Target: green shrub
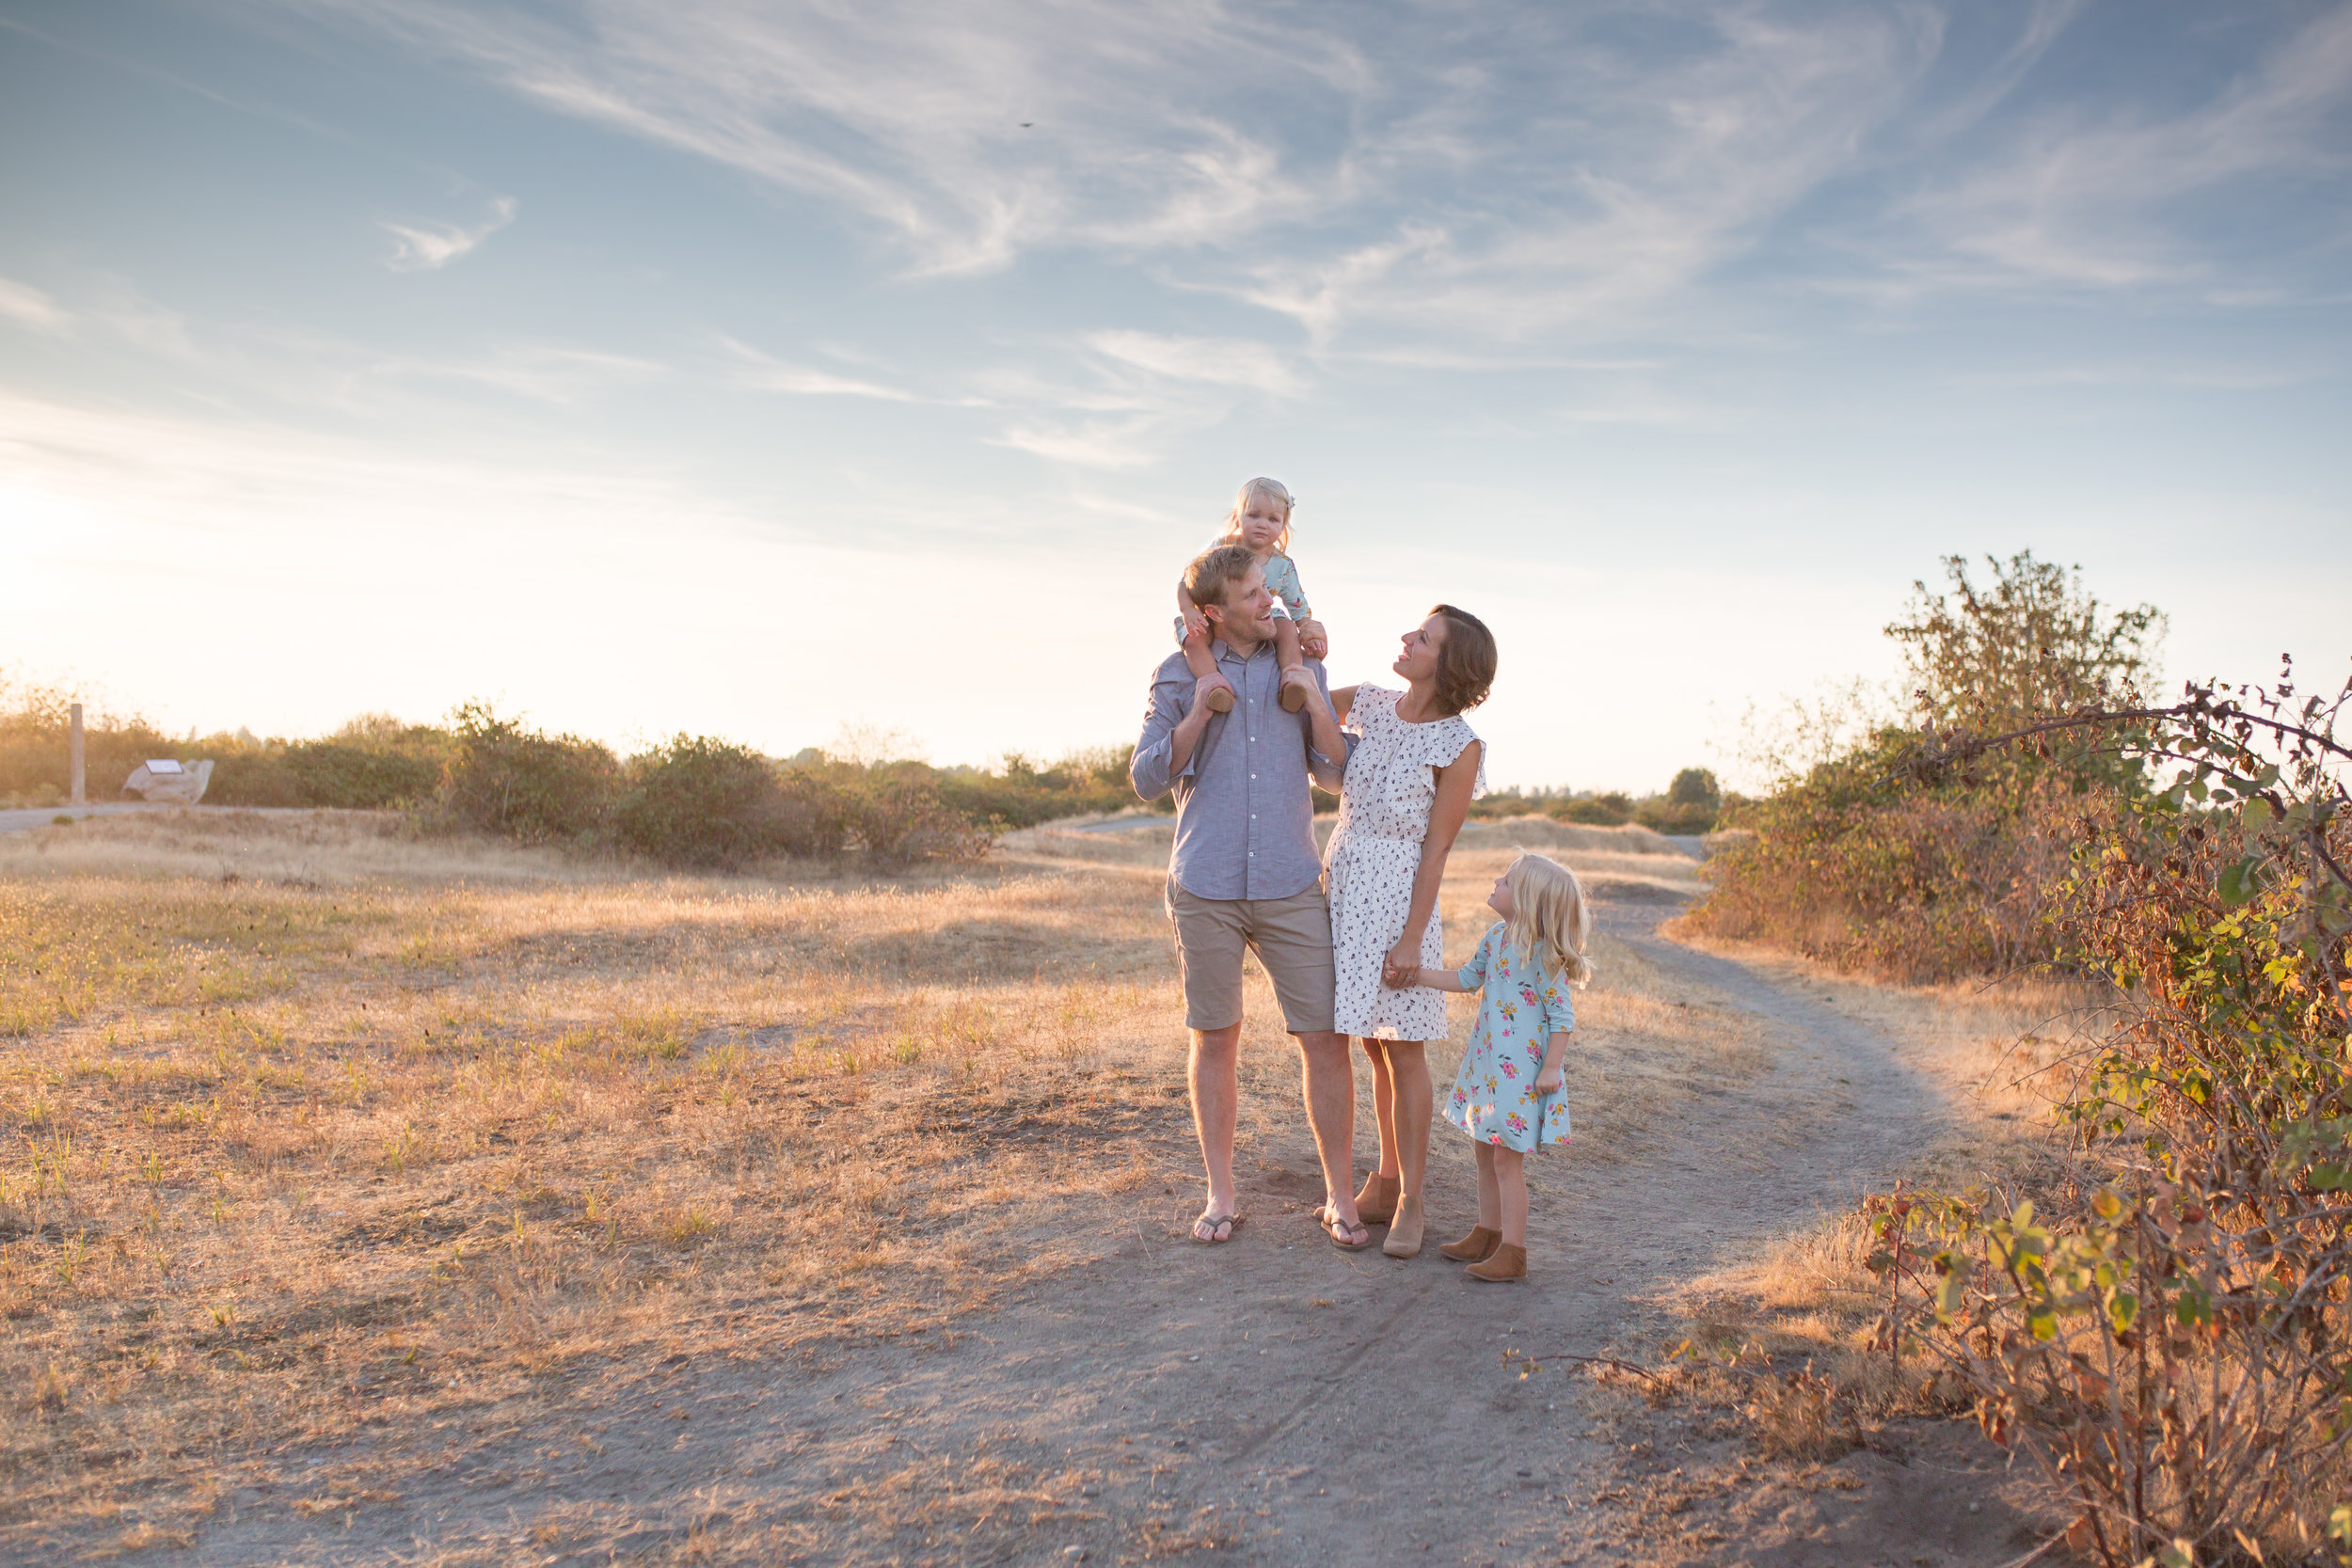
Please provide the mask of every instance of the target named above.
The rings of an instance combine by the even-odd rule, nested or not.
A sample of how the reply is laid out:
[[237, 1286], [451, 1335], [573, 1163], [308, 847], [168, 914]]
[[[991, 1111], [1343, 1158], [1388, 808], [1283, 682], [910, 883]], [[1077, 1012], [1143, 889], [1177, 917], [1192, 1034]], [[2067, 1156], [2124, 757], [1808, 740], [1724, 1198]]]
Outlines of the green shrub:
[[1969, 767], [1923, 778], [1908, 765], [1925, 736], [2015, 729], [2032, 721], [2042, 702], [2130, 703], [2147, 672], [2163, 618], [2149, 606], [2109, 612], [2066, 571], [2024, 554], [1993, 565], [1994, 581], [1978, 585], [1961, 557], [1945, 561], [1950, 590], [1937, 594], [1916, 582], [1910, 618], [1884, 628], [1905, 650], [1919, 704], [1916, 726], [1879, 720], [1848, 732], [1800, 736], [1802, 762], [1780, 760], [1772, 794], [1741, 804], [1738, 825], [1752, 832], [1713, 857], [1710, 893], [1689, 918], [1704, 933], [1784, 945], [1834, 963], [1920, 982], [1997, 972], [2054, 956], [2047, 894], [2072, 846], [2070, 818], [2086, 799], [2125, 802], [2145, 785], [2139, 764], [2111, 749], [2066, 739], [1982, 755]]
[[1578, 797], [1561, 801], [1549, 813], [1558, 819], [1583, 825], [1612, 827], [1624, 825], [1633, 819], [1636, 803], [1624, 792], [1610, 792], [1599, 796]]
[[[70, 689], [0, 673], [0, 800], [50, 805], [66, 800], [70, 792]], [[142, 762], [151, 758], [193, 758], [194, 754], [141, 716], [116, 714], [95, 705], [86, 705], [85, 726], [86, 789], [91, 800], [118, 799], [122, 783]]]
[[841, 789], [820, 774], [801, 768], [784, 770], [746, 747], [708, 737], [679, 736], [628, 761], [627, 786], [613, 816], [617, 838], [631, 850], [673, 865], [734, 869], [756, 859], [776, 854], [814, 857], [838, 853], [845, 840], [850, 804]]
[[885, 768], [869, 768], [844, 790], [846, 825], [850, 840], [881, 863], [899, 864], [922, 859], [961, 859], [984, 852], [991, 833], [949, 805], [928, 774], [931, 771], [918, 764], [900, 771]]
[[497, 715], [486, 704], [468, 703], [453, 712], [452, 754], [443, 768], [434, 800], [435, 811], [443, 820], [532, 844], [590, 841], [607, 825], [619, 794], [622, 769], [611, 751], [599, 743], [568, 735], [549, 736]]
[[2097, 1055], [2062, 1081], [2058, 1110], [2076, 1134], [2077, 1164], [2036, 1196], [1883, 1195], [1868, 1205], [1883, 1242], [1869, 1265], [1890, 1280], [1886, 1344], [1927, 1348], [1969, 1394], [1994, 1439], [2032, 1460], [2080, 1513], [2067, 1539], [2076, 1557], [2117, 1568], [2154, 1561], [2338, 1561], [2352, 1539], [2352, 1238], [2344, 1199], [2352, 1187], [2352, 1081], [2344, 1053], [2352, 1017], [2352, 809], [2344, 782], [2352, 752], [2336, 736], [2352, 693], [2290, 704], [2283, 676], [2274, 692], [2204, 685], [2169, 710], [2095, 714], [2084, 728], [2108, 741], [2107, 758], [2163, 767], [2169, 782], [2119, 809], [2092, 803], [2069, 825], [2070, 863], [2048, 894], [2060, 960], [2103, 990]]

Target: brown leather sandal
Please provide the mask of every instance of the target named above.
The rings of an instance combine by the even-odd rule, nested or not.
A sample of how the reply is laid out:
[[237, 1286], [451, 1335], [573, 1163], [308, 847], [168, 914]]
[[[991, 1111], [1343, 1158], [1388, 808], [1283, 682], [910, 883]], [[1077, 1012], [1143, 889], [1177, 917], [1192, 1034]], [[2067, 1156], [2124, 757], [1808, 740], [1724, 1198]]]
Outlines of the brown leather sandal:
[[1382, 1176], [1376, 1168], [1368, 1174], [1362, 1188], [1356, 1198], [1359, 1218], [1366, 1224], [1384, 1225], [1390, 1222], [1395, 1211], [1401, 1189], [1401, 1178]]
[[1312, 689], [1312, 680], [1301, 669], [1292, 672], [1285, 672], [1279, 690], [1279, 702], [1284, 711], [1294, 713], [1301, 712], [1307, 704], [1309, 694]]
[[1523, 1281], [1527, 1275], [1525, 1249], [1523, 1245], [1499, 1243], [1492, 1254], [1486, 1259], [1469, 1268], [1466, 1272], [1470, 1277], [1485, 1282], [1507, 1282]]
[[[1372, 1239], [1370, 1228], [1359, 1220], [1352, 1225], [1338, 1217], [1333, 1208], [1327, 1204], [1318, 1214], [1319, 1223], [1327, 1238], [1334, 1247], [1343, 1251], [1358, 1252], [1370, 1247]], [[1362, 1239], [1355, 1239], [1359, 1232]]]
[[1233, 695], [1230, 687], [1218, 687], [1210, 689], [1202, 694], [1202, 700], [1213, 713], [1225, 713], [1231, 711], [1233, 705]]
[[1495, 1251], [1501, 1241], [1500, 1231], [1481, 1225], [1476, 1227], [1459, 1241], [1439, 1247], [1440, 1255], [1450, 1259], [1466, 1262], [1482, 1262]]

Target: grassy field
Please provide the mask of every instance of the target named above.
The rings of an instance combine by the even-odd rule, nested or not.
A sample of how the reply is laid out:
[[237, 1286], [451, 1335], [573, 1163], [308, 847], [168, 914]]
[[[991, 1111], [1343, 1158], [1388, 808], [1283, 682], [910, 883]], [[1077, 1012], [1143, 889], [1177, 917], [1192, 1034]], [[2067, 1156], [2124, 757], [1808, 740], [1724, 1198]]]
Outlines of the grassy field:
[[[6, 1402], [0, 1540], [72, 1539], [114, 1551], [186, 1540], [241, 1481], [293, 1446], [528, 1410], [581, 1369], [738, 1350], [809, 1354], [843, 1337], [951, 1337], [1008, 1287], [1082, 1262], [1091, 1243], [1073, 1216], [1145, 1204], [1172, 1227], [1198, 1191], [1184, 1094], [1183, 1035], [1161, 888], [1169, 828], [1017, 833], [980, 864], [882, 879], [819, 866], [771, 879], [657, 877], [480, 842], [413, 839], [388, 817], [199, 815], [117, 817], [0, 841], [0, 1399]], [[1707, 1081], [1755, 1069], [1753, 1033], [1678, 998], [1633, 956], [1602, 949], [1603, 979], [1582, 1008], [1593, 1084], [1579, 1115], [1603, 1162]], [[1638, 830], [1587, 830], [1534, 819], [1470, 828], [1444, 893], [1452, 944], [1467, 954], [1487, 882], [1518, 845], [1554, 849], [1613, 897], [1687, 893], [1696, 867]], [[1245, 1078], [1244, 1143], [1297, 1119], [1295, 1068], [1260, 977]], [[335, 1516], [401, 1484], [397, 1460], [296, 1505]]]

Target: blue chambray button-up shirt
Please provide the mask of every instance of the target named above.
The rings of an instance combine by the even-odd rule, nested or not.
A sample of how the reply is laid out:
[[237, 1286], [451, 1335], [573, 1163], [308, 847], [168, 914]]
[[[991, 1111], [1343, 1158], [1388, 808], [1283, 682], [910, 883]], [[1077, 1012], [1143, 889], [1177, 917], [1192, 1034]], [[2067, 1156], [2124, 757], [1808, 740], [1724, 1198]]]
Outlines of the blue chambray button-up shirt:
[[[1309, 712], [1287, 713], [1279, 706], [1279, 665], [1271, 641], [1244, 660], [1218, 639], [1211, 641], [1211, 653], [1236, 693], [1234, 708], [1210, 719], [1185, 767], [1171, 777], [1172, 732], [1193, 702], [1195, 681], [1181, 652], [1170, 656], [1155, 672], [1148, 710], [1131, 765], [1131, 779], [1140, 798], [1149, 800], [1174, 789], [1178, 818], [1169, 876], [1196, 897], [1215, 899], [1279, 899], [1304, 892], [1320, 880], [1320, 862], [1313, 836], [1310, 779], [1334, 793], [1340, 788], [1346, 758], [1327, 759], [1313, 750]], [[1309, 659], [1304, 668], [1327, 695], [1327, 681], [1321, 661]]]

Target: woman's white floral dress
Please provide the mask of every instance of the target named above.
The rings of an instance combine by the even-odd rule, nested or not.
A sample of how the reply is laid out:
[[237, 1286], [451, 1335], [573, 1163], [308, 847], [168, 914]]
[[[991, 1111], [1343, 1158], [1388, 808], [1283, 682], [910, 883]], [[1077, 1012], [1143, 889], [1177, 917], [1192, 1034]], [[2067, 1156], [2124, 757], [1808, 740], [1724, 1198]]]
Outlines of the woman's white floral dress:
[[1565, 1087], [1540, 1096], [1533, 1088], [1551, 1035], [1574, 1029], [1574, 1013], [1568, 987], [1546, 977], [1505, 940], [1505, 926], [1500, 922], [1489, 930], [1471, 960], [1458, 972], [1459, 982], [1481, 995], [1480, 1010], [1443, 1115], [1477, 1140], [1527, 1152], [1569, 1142], [1570, 1123]]
[[[1459, 715], [1418, 724], [1397, 718], [1398, 691], [1365, 684], [1357, 690], [1344, 728], [1359, 737], [1344, 773], [1339, 819], [1326, 853], [1325, 882], [1329, 901], [1336, 974], [1335, 1028], [1343, 1034], [1406, 1040], [1441, 1039], [1446, 1032], [1444, 994], [1429, 988], [1390, 989], [1381, 982], [1383, 960], [1402, 936], [1436, 792], [1435, 769], [1452, 764], [1478, 736]], [[1422, 963], [1429, 968], [1442, 965], [1442, 925], [1433, 911], [1422, 942]], [[1473, 796], [1486, 793], [1483, 749]]]

